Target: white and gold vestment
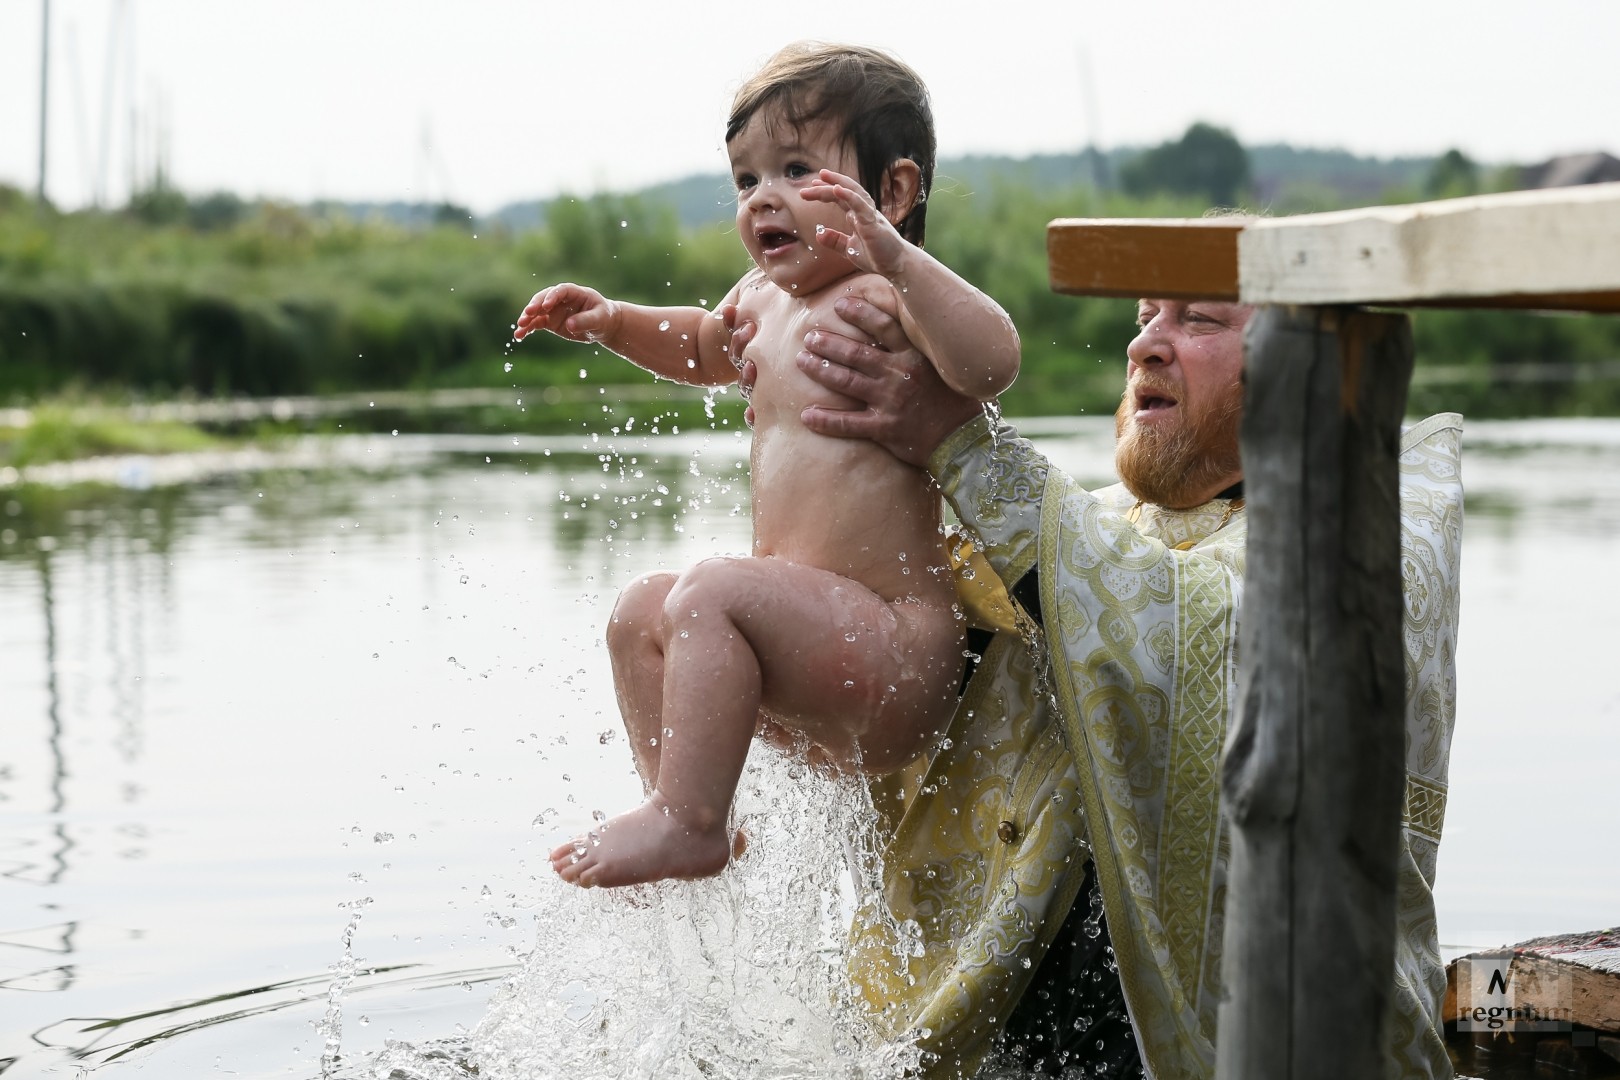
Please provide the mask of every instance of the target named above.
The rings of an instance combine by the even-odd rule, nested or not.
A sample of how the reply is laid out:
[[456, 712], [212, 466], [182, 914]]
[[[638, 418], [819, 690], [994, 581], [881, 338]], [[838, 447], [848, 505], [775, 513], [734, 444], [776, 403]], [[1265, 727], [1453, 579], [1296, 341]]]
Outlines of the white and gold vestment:
[[[1220, 758], [1237, 688], [1237, 644], [1247, 528], [1240, 504], [1221, 498], [1184, 512], [1138, 506], [1121, 484], [1091, 493], [1059, 473], [1009, 427], [976, 419], [938, 449], [930, 469], [997, 576], [1010, 584], [1038, 567], [1043, 633], [998, 632], [968, 687], [945, 743], [926, 768], [879, 801], [899, 818], [884, 861], [889, 918], [861, 920], [853, 973], [887, 1030], [919, 1039], [939, 1076], [972, 1075], [1029, 981], [1080, 888], [1087, 858], [1093, 860], [1129, 1011], [1150, 1077], [1212, 1076], [1229, 842], [1220, 812]], [[1432, 894], [1455, 702], [1454, 669], [1462, 499], [1458, 468], [1460, 417], [1444, 413], [1410, 428], [1401, 444], [1402, 554], [1406, 607], [1408, 789], [1398, 881], [1397, 983], [1389, 1032], [1389, 1076], [1450, 1076], [1438, 1014], [1446, 980], [1438, 949]]]

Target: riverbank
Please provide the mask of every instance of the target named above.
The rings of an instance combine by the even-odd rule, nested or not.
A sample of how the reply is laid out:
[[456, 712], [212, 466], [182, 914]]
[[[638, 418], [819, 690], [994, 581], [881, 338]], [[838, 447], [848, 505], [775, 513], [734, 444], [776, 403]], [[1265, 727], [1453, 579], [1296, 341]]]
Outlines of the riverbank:
[[518, 388], [478, 388], [255, 398], [190, 399], [161, 402], [118, 402], [79, 396], [52, 399], [27, 408], [0, 408], [0, 487], [17, 483], [29, 469], [102, 457], [232, 453], [253, 449], [271, 451], [303, 436], [327, 434], [410, 434], [527, 435], [593, 431], [608, 435], [635, 425], [638, 414], [648, 426], [702, 423], [720, 428], [741, 427], [744, 404], [734, 391], [724, 388], [709, 391], [654, 382], [606, 387], [581, 382], [578, 386], [546, 386], [533, 394]]

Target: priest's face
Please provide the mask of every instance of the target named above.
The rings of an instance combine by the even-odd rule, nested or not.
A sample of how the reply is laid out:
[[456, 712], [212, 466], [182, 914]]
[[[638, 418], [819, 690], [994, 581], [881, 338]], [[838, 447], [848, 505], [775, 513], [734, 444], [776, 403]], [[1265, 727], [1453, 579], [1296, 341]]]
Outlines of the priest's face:
[[1144, 501], [1178, 509], [1197, 506], [1243, 478], [1238, 445], [1242, 405], [1242, 331], [1254, 309], [1244, 305], [1201, 301], [1141, 300], [1138, 305], [1139, 332], [1128, 346], [1127, 384], [1116, 418], [1116, 466], [1128, 490]]

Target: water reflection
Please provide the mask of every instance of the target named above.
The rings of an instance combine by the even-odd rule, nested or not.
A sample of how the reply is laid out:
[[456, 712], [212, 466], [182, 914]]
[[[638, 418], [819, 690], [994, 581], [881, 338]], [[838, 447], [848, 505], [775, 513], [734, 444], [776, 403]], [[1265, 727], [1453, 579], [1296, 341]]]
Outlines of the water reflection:
[[[484, 1014], [453, 973], [508, 971], [533, 943], [533, 916], [548, 903], [543, 851], [600, 807], [625, 804], [635, 789], [622, 740], [598, 741], [619, 727], [599, 635], [613, 596], [632, 573], [748, 549], [746, 443], [736, 432], [609, 416], [594, 435], [394, 436], [386, 432], [288, 444], [270, 455], [209, 458], [106, 471], [146, 486], [29, 484], [0, 491], [0, 1004], [17, 1045], [0, 1042], [0, 1071], [77, 1061], [172, 1062], [180, 1044], [202, 1065], [216, 1043], [246, 1075], [316, 1075], [321, 1041], [314, 1036], [348, 904], [375, 897], [356, 945], [369, 972], [410, 970], [435, 988], [437, 1005], [388, 990], [387, 975], [356, 977], [344, 1047], [444, 1036]], [[1469, 425], [1459, 725], [1438, 894], [1443, 942], [1483, 947], [1612, 920], [1620, 873], [1604, 858], [1620, 719], [1607, 618], [1620, 593], [1612, 546], [1620, 525], [1620, 423]], [[1093, 483], [1109, 477], [1110, 430], [1104, 421], [1031, 430], [1060, 466]], [[1536, 815], [1504, 811], [1500, 791], [1533, 792]]]
[[[232, 456], [107, 471], [139, 486], [26, 484], [0, 491], [0, 804], [8, 811], [0, 837], [0, 1000], [15, 1033], [36, 1032], [20, 1057], [0, 1041], [0, 1068], [58, 1060], [44, 1051], [101, 1060], [256, 1011], [226, 1010], [201, 1025], [160, 1020], [170, 1006], [127, 1012], [129, 1003], [202, 1002], [330, 981], [332, 897], [398, 880], [374, 957], [455, 971], [453, 959], [509, 952], [523, 936], [523, 852], [506, 855], [519, 877], [443, 917], [445, 883], [419, 880], [472, 859], [480, 830], [526, 828], [538, 809], [513, 766], [538, 760], [586, 774], [597, 765], [553, 744], [611, 728], [611, 694], [596, 660], [604, 597], [650, 559], [683, 562], [709, 551], [747, 549], [746, 446], [728, 432], [673, 436], [658, 439], [360, 436], [288, 445], [281, 460]], [[572, 791], [543, 796], [582, 817], [596, 803], [621, 802], [627, 776], [577, 802]], [[480, 812], [446, 823], [447, 789], [467, 781]], [[295, 977], [236, 992], [245, 972], [290, 967]], [[370, 835], [399, 836], [402, 875], [379, 842], [355, 850]], [[508, 747], [545, 744], [554, 756], [514, 757]], [[129, 1019], [162, 1031], [128, 1039]], [[75, 1024], [63, 1014], [127, 1018]]]
[[[55, 490], [31, 487], [12, 492], [5, 504], [7, 542], [0, 549], [8, 620], [8, 656], [27, 656], [27, 644], [38, 644], [41, 663], [30, 672], [26, 663], [12, 663], [6, 684], [13, 737], [32, 713], [43, 727], [44, 761], [28, 764], [17, 749], [0, 774], [0, 797], [14, 810], [35, 813], [34, 836], [16, 837], [21, 858], [3, 871], [6, 878], [43, 885], [59, 884], [67, 874], [76, 844], [68, 818], [69, 780], [86, 767], [102, 783], [112, 782], [126, 803], [138, 802], [141, 786], [132, 779], [145, 742], [142, 687], [147, 617], [164, 611], [165, 556], [174, 533], [173, 498], [157, 498], [154, 506], [100, 492]], [[119, 764], [110, 773], [71, 758], [83, 754], [98, 712], [108, 721], [106, 744]], [[145, 829], [131, 820], [118, 827], [125, 837], [139, 841]], [[143, 850], [138, 843], [123, 850], [124, 857], [138, 858]], [[21, 609], [31, 602], [36, 612], [32, 619]]]

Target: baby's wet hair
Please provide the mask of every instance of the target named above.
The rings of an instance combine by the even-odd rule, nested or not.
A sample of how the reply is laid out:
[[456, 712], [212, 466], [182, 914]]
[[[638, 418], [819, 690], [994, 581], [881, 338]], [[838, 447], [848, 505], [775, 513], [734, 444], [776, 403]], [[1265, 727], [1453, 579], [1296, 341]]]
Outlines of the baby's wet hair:
[[923, 243], [927, 202], [936, 166], [936, 143], [931, 107], [926, 87], [913, 69], [883, 51], [860, 46], [799, 42], [783, 48], [737, 91], [725, 133], [728, 144], [755, 115], [770, 108], [795, 129], [819, 120], [830, 120], [853, 149], [860, 183], [881, 205], [884, 174], [894, 162], [910, 158], [920, 171], [918, 195], [908, 214], [896, 225], [902, 236], [921, 247]]

